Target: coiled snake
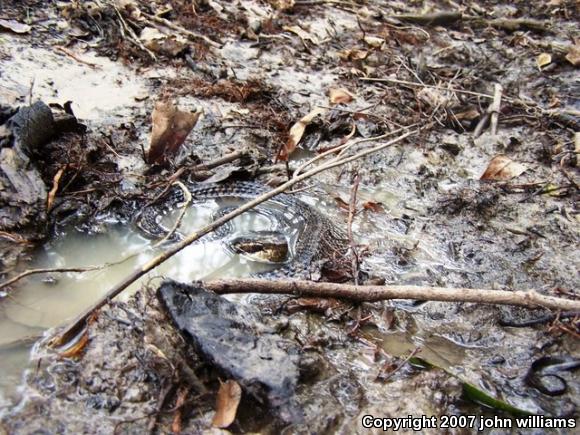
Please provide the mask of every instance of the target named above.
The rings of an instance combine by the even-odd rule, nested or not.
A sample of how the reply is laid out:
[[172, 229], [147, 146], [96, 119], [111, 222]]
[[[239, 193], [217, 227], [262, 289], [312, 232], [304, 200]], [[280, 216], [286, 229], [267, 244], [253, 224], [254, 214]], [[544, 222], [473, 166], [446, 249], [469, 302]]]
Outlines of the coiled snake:
[[[332, 223], [330, 219], [309, 205], [290, 195], [282, 193], [260, 205], [254, 211], [267, 216], [276, 224], [275, 230], [282, 233], [287, 237], [290, 254], [289, 259], [276, 270], [254, 274], [259, 277], [272, 278], [280, 277], [309, 278], [318, 271], [325, 260], [338, 259], [344, 256], [348, 248], [348, 243], [344, 232]], [[191, 202], [197, 204], [210, 201], [230, 201], [247, 202], [267, 192], [269, 188], [260, 184], [248, 182], [237, 182], [224, 184], [210, 183], [186, 184], [191, 196]], [[182, 188], [172, 185], [170, 190], [162, 200], [151, 206], [145, 208], [139, 213], [135, 223], [142, 233], [151, 238], [162, 238], [170, 231], [161, 224], [162, 217], [186, 203], [186, 196]], [[225, 224], [211, 238], [226, 239], [233, 234], [233, 225]], [[221, 209], [217, 215], [222, 215], [235, 207], [229, 206]], [[296, 237], [292, 238], [288, 233], [297, 228], [301, 228]], [[201, 239], [203, 243], [209, 235]], [[273, 231], [263, 231], [263, 233], [270, 233]]]

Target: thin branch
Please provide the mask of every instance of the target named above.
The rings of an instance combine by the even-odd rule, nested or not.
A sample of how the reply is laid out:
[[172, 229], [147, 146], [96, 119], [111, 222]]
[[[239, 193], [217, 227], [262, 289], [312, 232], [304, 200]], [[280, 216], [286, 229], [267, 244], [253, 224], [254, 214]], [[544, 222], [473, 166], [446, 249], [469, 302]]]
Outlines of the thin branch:
[[192, 201], [192, 197], [191, 193], [187, 187], [180, 181], [177, 181], [171, 184], [176, 185], [182, 189], [185, 198], [185, 202], [181, 208], [181, 211], [172, 228], [162, 239], [155, 243], [154, 248], [155, 248], [161, 245], [166, 241], [170, 239], [177, 230], [181, 224], [182, 220], [186, 213], [188, 208]]
[[120, 21], [120, 25], [123, 35], [126, 30], [129, 34], [128, 39], [138, 47], [149, 55], [153, 61], [157, 61], [156, 55], [141, 42], [138, 37], [135, 33], [133, 29], [127, 24], [117, 6], [113, 4], [113, 7]]
[[167, 187], [177, 180], [187, 171], [190, 171], [194, 173], [204, 171], [208, 171], [225, 164], [230, 163], [236, 160], [245, 158], [251, 153], [246, 149], [242, 149], [222, 156], [206, 163], [202, 163], [191, 166], [184, 166], [180, 168], [168, 177], [169, 183], [167, 179], [162, 182], [151, 183], [148, 187], [156, 187], [160, 185], [166, 185]]
[[144, 16], [149, 24], [153, 25], [156, 27], [154, 23], [160, 24], [170, 29], [181, 33], [187, 36], [191, 39], [201, 39], [213, 47], [217, 48], [221, 48], [222, 45], [212, 40], [204, 35], [188, 30], [182, 27], [175, 24], [168, 20], [155, 15], [151, 15], [143, 12], [140, 13]]
[[364, 77], [359, 79], [359, 80], [363, 81], [385, 83], [399, 84], [407, 86], [419, 87], [423, 87], [464, 94], [476, 96], [491, 99], [495, 98], [491, 95], [460, 89], [443, 87], [445, 86], [432, 85], [396, 79], [386, 78], [368, 78]]
[[243, 213], [285, 191], [294, 185], [315, 175], [326, 170], [363, 158], [390, 146], [418, 132], [418, 130], [412, 130], [387, 142], [344, 159], [318, 166], [298, 177], [293, 178], [276, 188], [261, 195], [219, 218], [197, 231], [193, 232], [181, 241], [173, 245], [159, 255], [135, 270], [123, 279], [90, 307], [77, 316], [63, 331], [51, 340], [51, 346], [59, 346], [67, 342], [79, 333], [85, 325], [87, 319], [97, 310], [106, 305], [115, 297], [137, 280], [197, 240], [228, 222]]
[[396, 285], [380, 286], [376, 285], [362, 286], [321, 282], [303, 281], [270, 281], [255, 279], [225, 279], [223, 280], [208, 281], [201, 283], [205, 288], [218, 294], [239, 293], [288, 294], [296, 296], [334, 298], [345, 299], [358, 302], [374, 302], [393, 299], [406, 299], [453, 302], [464, 302], [488, 304], [513, 305], [533, 309], [542, 307], [557, 310], [576, 311], [580, 310], [580, 301], [560, 298], [544, 295], [534, 290], [518, 291], [460, 288], [449, 288], [403, 285]]
[[[362, 81], [385, 83], [400, 84], [402, 85], [416, 87], [423, 87], [463, 94], [475, 96], [494, 100], [495, 96], [493, 95], [475, 92], [466, 90], [436, 85], [431, 85], [409, 81], [389, 78], [375, 78], [363, 77], [358, 79]], [[517, 98], [503, 96], [503, 99], [508, 102], [524, 106], [525, 107], [533, 107], [538, 109], [542, 114], [549, 114], [550, 110], [542, 109], [537, 102], [531, 100], [527, 101]]]
[[70, 57], [76, 61], [80, 63], [88, 66], [94, 69], [99, 69], [103, 68], [101, 66], [81, 59], [75, 54], [71, 51], [63, 47], [57, 46], [56, 45], [55, 49], [61, 52]]
[[357, 249], [354, 240], [352, 231], [352, 227], [353, 221], [356, 211], [357, 194], [360, 181], [360, 177], [358, 173], [357, 173], [354, 180], [350, 195], [349, 206], [348, 224], [347, 228], [348, 236], [352, 257], [352, 270], [354, 282], [355, 285], [359, 285], [359, 257]]
[[80, 272], [84, 272], [101, 269], [108, 265], [102, 265], [100, 266], [74, 267], [75, 268], [46, 268], [30, 269], [23, 272], [1, 283], [0, 284], [0, 290], [15, 283], [20, 280], [28, 276], [37, 274], [52, 273]]
[[[294, 177], [298, 177], [302, 173], [306, 167], [310, 166], [320, 160], [327, 156], [340, 152], [339, 157], [349, 149], [361, 143], [370, 142], [374, 142], [383, 139], [392, 135], [400, 133], [404, 131], [409, 131], [410, 128], [416, 127], [416, 123], [408, 127], [405, 127], [377, 136], [366, 138], [360, 138], [353, 141], [350, 141], [342, 145], [335, 147], [320, 154], [307, 161], [298, 167], [294, 172]], [[330, 161], [337, 161], [334, 159]]]

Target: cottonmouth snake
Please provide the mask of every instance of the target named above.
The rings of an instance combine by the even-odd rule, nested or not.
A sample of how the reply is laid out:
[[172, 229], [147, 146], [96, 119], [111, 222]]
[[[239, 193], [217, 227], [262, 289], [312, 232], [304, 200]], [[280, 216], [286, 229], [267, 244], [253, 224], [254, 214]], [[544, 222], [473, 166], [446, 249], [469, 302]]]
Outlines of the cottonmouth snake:
[[[285, 277], [309, 278], [319, 270], [325, 260], [336, 260], [344, 256], [348, 247], [347, 239], [344, 232], [330, 221], [330, 219], [314, 208], [291, 195], [282, 193], [255, 208], [255, 212], [266, 215], [277, 224], [276, 231], [287, 232], [298, 227], [301, 229], [293, 241], [289, 237], [290, 258], [279, 269], [254, 275], [267, 278]], [[260, 184], [248, 182], [223, 183], [203, 183], [187, 184], [192, 203], [198, 204], [210, 201], [235, 201], [241, 204], [257, 197], [269, 191], [268, 187]], [[171, 186], [169, 191], [161, 200], [150, 206], [144, 208], [139, 214], [135, 223], [142, 233], [151, 238], [162, 238], [169, 231], [161, 223], [163, 216], [186, 203], [186, 195], [181, 187]], [[212, 236], [225, 239], [233, 233], [232, 223], [223, 226]], [[221, 215], [235, 207], [221, 208]], [[207, 240], [208, 235], [201, 239], [202, 243]]]

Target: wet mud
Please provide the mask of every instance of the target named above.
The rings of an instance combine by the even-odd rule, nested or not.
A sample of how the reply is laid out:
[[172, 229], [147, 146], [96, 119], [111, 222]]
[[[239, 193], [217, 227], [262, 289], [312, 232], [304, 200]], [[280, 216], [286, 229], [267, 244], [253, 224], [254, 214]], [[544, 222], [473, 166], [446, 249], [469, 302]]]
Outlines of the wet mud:
[[[232, 377], [196, 346], [189, 346], [157, 299], [158, 278], [149, 277], [93, 318], [82, 350], [61, 355], [46, 346], [53, 327], [73, 316], [110, 287], [131, 268], [150, 260], [151, 244], [134, 233], [134, 216], [175, 181], [258, 181], [275, 187], [309, 158], [349, 141], [421, 127], [418, 134], [368, 157], [322, 173], [298, 187], [297, 196], [346, 229], [353, 184], [359, 183], [352, 228], [359, 255], [360, 280], [364, 282], [516, 290], [534, 289], [547, 294], [577, 299], [580, 266], [578, 200], [578, 52], [577, 5], [573, 2], [422, 2], [180, 1], [165, 2], [2, 2], [0, 44], [0, 238], [2, 282], [31, 267], [87, 266], [112, 261], [137, 251], [136, 261], [115, 269], [28, 277], [0, 290], [1, 360], [0, 427], [8, 433], [76, 433], [197, 432], [211, 429], [220, 382]], [[267, 397], [250, 391], [246, 375], [237, 377], [244, 390], [235, 421], [227, 429], [234, 433], [361, 433], [363, 415], [386, 417], [464, 415], [513, 417], [515, 411], [506, 406], [487, 407], [466, 391], [471, 386], [520, 411], [554, 417], [578, 418], [578, 314], [472, 304], [398, 300], [364, 305], [280, 297], [230, 296], [229, 300], [255, 311], [255, 329], [267, 330], [296, 350], [296, 362], [281, 365], [297, 379], [285, 398], [300, 410], [303, 421], [287, 418]], [[204, 113], [176, 151], [158, 166], [147, 162], [152, 113], [158, 101], [173, 101], [185, 113]], [[239, 275], [255, 270], [243, 261], [229, 259], [220, 248], [206, 246], [159, 271], [165, 276], [189, 284], [211, 270]], [[297, 123], [316, 109], [320, 113], [306, 125], [287, 166], [276, 157], [293, 141]], [[39, 108], [40, 135], [24, 140], [18, 131], [33, 107]], [[328, 271], [316, 279], [339, 281], [353, 277], [351, 269]], [[204, 164], [239, 151], [244, 156], [215, 166]], [[498, 83], [502, 94], [499, 110], [491, 109]], [[73, 116], [84, 128], [70, 128], [66, 115]], [[505, 165], [489, 169], [499, 155]]]

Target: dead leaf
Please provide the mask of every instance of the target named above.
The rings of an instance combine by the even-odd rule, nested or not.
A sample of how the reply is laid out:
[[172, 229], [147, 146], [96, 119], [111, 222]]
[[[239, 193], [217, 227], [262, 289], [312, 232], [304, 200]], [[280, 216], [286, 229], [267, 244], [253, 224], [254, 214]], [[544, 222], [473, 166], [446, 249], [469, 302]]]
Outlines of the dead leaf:
[[19, 34], [29, 33], [31, 31], [32, 27], [14, 20], [8, 20], [0, 19], [0, 30], [7, 30]]
[[229, 380], [221, 384], [217, 395], [216, 408], [216, 413], [212, 421], [212, 427], [225, 428], [232, 424], [235, 419], [237, 411], [241, 398], [242, 390], [239, 384], [233, 380]]
[[576, 41], [575, 45], [570, 46], [569, 50], [566, 56], [565, 57], [571, 64], [577, 67], [580, 66], [580, 41]]
[[361, 50], [356, 48], [354, 49], [349, 49], [343, 50], [338, 53], [339, 57], [343, 60], [351, 60], [349, 61], [363, 60], [367, 58], [369, 54], [369, 52], [365, 50]]
[[298, 26], [283, 26], [283, 30], [294, 33], [295, 34], [300, 37], [303, 42], [308, 41], [315, 45], [319, 45], [319, 42], [317, 38], [309, 33]]
[[184, 409], [183, 408], [190, 391], [190, 388], [186, 386], [182, 386], [178, 391], [177, 396], [175, 403], [175, 408], [176, 410], [171, 427], [171, 431], [175, 434], [179, 434], [182, 432], [183, 414]]
[[147, 160], [148, 164], [161, 164], [166, 163], [169, 158], [177, 154], [180, 147], [196, 123], [202, 113], [202, 109], [195, 112], [185, 112], [181, 111], [172, 103], [159, 101], [155, 105], [152, 115], [152, 131]]
[[218, 168], [215, 173], [205, 180], [204, 179], [203, 183], [216, 183], [224, 181], [232, 176], [232, 174], [242, 169], [242, 167], [233, 165], [229, 165]]
[[458, 120], [465, 120], [472, 121], [480, 116], [480, 114], [478, 110], [474, 108], [470, 108], [461, 112], [455, 113], [454, 112], [454, 117]]
[[449, 105], [450, 101], [451, 94], [447, 91], [431, 88], [423, 88], [417, 92], [418, 99], [426, 104], [430, 107], [435, 108], [445, 108]]
[[335, 201], [337, 206], [344, 210], [348, 211], [350, 208], [349, 203], [342, 198], [338, 195], [332, 195], [332, 197]]
[[90, 32], [86, 31], [83, 30], [78, 27], [74, 26], [76, 27], [72, 27], [70, 31], [68, 32], [68, 36], [74, 37], [77, 38], [85, 38], [90, 35]]
[[373, 201], [367, 201], [363, 203], [363, 208], [370, 211], [375, 212], [383, 212], [385, 211], [383, 206], [381, 203]]
[[344, 88], [331, 88], [329, 92], [329, 99], [331, 104], [345, 104], [351, 102], [355, 98], [354, 95]]
[[548, 65], [552, 62], [552, 56], [548, 53], [542, 53], [536, 57], [536, 62], [539, 69], [543, 69], [541, 68]]
[[385, 39], [378, 37], [371, 36], [368, 36], [364, 37], [364, 42], [368, 45], [373, 48], [381, 48], [385, 42]]
[[491, 161], [483, 174], [480, 178], [482, 180], [508, 180], [517, 177], [527, 170], [527, 167], [519, 163], [513, 161], [504, 155], [496, 155]]
[[187, 47], [187, 40], [179, 34], [175, 35], [167, 35], [153, 27], [146, 27], [141, 32], [139, 39], [144, 43], [145, 47], [156, 53], [163, 53], [173, 57], [177, 56], [180, 53]]
[[52, 209], [55, 197], [58, 190], [60, 180], [66, 168], [66, 166], [60, 168], [55, 175], [53, 179], [53, 185], [48, 195], [47, 202], [47, 209], [48, 213]]
[[289, 138], [285, 145], [280, 150], [276, 159], [276, 161], [287, 161], [289, 156], [296, 148], [302, 137], [307, 126], [319, 115], [326, 113], [326, 109], [319, 107], [317, 107], [292, 126], [289, 133]]

